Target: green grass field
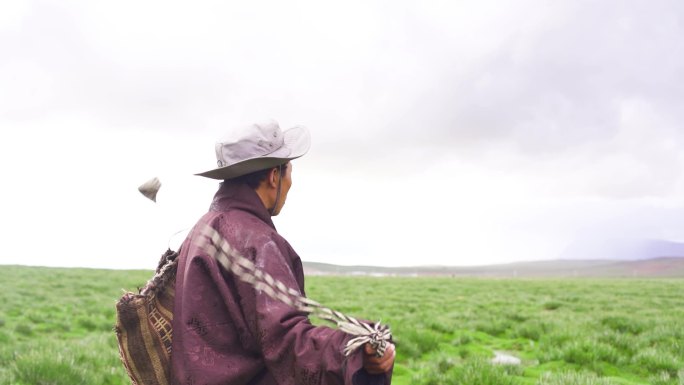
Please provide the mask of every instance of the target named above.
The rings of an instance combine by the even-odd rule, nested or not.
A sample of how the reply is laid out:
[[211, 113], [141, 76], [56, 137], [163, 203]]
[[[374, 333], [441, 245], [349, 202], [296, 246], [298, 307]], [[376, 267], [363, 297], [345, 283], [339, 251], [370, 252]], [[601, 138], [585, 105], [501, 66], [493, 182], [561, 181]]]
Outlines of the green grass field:
[[[310, 277], [306, 279], [308, 295], [326, 305], [357, 317], [378, 320], [391, 325], [396, 340], [398, 353], [393, 384], [543, 385], [684, 384], [684, 280], [585, 279], [579, 280], [520, 280], [420, 278]], [[115, 319], [114, 303], [124, 288], [131, 290], [143, 284], [152, 274], [148, 271], [124, 271], [0, 266], [0, 384], [34, 385], [129, 384], [119, 360], [115, 336], [112, 330]], [[507, 353], [522, 359], [520, 366], [490, 364], [494, 351]]]

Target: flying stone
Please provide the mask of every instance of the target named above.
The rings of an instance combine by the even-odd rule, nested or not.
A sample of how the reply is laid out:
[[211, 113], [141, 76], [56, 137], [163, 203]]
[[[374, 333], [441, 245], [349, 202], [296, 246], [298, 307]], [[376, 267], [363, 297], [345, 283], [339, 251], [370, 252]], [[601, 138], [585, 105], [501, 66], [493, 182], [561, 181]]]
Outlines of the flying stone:
[[146, 182], [139, 186], [138, 189], [144, 196], [153, 201], [156, 202], [156, 197], [159, 190], [161, 186], [160, 180], [156, 177], [154, 177]]

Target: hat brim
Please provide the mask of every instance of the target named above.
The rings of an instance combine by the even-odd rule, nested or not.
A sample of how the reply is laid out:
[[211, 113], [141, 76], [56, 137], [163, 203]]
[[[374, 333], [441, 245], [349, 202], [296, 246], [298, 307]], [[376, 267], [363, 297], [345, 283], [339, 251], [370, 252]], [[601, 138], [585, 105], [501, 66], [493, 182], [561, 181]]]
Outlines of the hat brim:
[[308, 129], [302, 126], [296, 126], [282, 132], [284, 143], [282, 147], [267, 156], [251, 158], [233, 164], [196, 174], [194, 175], [221, 180], [230, 179], [268, 168], [275, 167], [302, 156], [310, 149], [310, 135]]

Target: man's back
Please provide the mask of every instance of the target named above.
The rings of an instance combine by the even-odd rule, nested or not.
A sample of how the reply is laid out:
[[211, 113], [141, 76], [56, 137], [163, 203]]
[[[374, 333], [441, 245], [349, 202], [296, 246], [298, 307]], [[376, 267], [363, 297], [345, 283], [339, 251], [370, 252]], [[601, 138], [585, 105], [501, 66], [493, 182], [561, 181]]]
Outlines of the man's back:
[[[176, 384], [341, 384], [362, 366], [359, 354], [347, 359], [341, 352], [349, 336], [339, 331], [311, 325], [306, 315], [256, 290], [252, 286], [237, 279], [224, 269], [212, 258], [194, 244], [192, 232], [182, 247], [177, 273], [172, 362], [172, 375]], [[245, 185], [225, 182], [219, 189], [209, 211], [198, 223], [212, 226], [241, 254], [255, 263], [258, 268], [303, 294], [304, 280], [301, 261], [289, 244], [276, 232], [269, 214], [254, 191]]]

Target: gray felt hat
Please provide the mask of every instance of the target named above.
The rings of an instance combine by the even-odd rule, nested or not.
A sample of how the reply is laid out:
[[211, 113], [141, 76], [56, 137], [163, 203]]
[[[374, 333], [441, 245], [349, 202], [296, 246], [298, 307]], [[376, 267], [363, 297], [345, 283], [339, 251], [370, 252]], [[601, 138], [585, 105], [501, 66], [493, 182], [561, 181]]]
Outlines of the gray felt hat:
[[194, 174], [214, 179], [230, 179], [260, 170], [278, 166], [303, 155], [307, 152], [310, 146], [310, 135], [308, 129], [302, 126], [298, 126], [282, 131], [276, 121], [271, 120], [242, 127], [229, 133], [224, 139], [215, 144], [215, 149], [218, 167], [208, 171]]

